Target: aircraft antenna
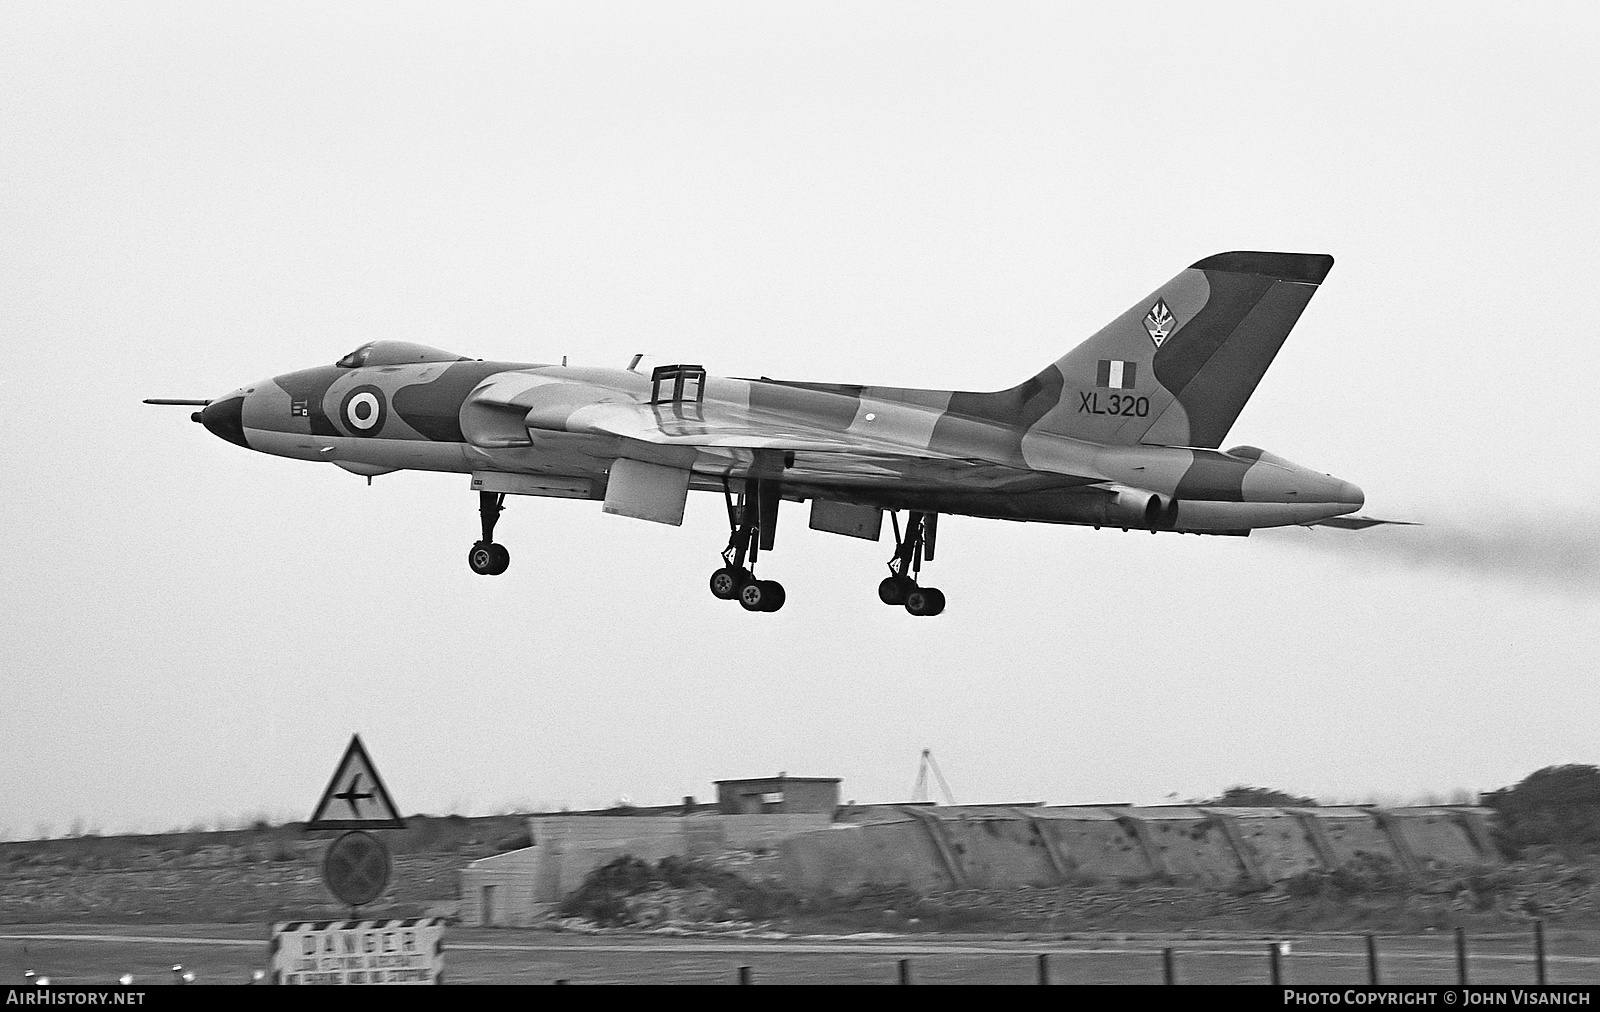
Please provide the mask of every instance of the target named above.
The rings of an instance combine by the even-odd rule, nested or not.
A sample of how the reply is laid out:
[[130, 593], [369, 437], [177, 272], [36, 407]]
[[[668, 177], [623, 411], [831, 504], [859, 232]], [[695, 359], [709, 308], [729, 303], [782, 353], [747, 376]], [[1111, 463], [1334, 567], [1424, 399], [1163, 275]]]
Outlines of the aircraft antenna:
[[924, 748], [921, 753], [919, 770], [913, 793], [913, 803], [926, 803], [931, 800], [929, 790], [929, 775], [930, 769], [948, 805], [956, 804], [947, 782], [932, 755], [930, 749]]

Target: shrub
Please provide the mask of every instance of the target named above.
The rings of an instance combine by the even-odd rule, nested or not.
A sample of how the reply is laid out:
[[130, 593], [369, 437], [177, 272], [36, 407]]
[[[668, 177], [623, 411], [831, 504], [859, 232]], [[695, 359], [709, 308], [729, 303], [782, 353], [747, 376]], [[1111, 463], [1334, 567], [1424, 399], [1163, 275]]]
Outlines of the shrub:
[[654, 864], [629, 856], [623, 856], [591, 871], [581, 886], [563, 900], [559, 911], [566, 916], [581, 917], [606, 926], [624, 925], [634, 922], [626, 899], [654, 890], [665, 889], [710, 891], [724, 910], [738, 912], [746, 917], [760, 919], [776, 916], [799, 905], [797, 898], [786, 891], [754, 884], [733, 873], [693, 859], [669, 856]]
[[1276, 789], [1239, 785], [1227, 788], [1219, 797], [1200, 803], [1207, 806], [1232, 807], [1317, 807], [1317, 800], [1308, 797], [1296, 796]]
[[1291, 877], [1284, 882], [1285, 891], [1292, 896], [1324, 896], [1335, 899], [1343, 899], [1392, 893], [1407, 887], [1408, 883], [1404, 874], [1387, 855], [1361, 852], [1332, 871], [1310, 870]]
[[1600, 769], [1590, 765], [1558, 765], [1537, 770], [1515, 785], [1482, 795], [1482, 803], [1497, 813], [1496, 838], [1508, 857], [1516, 858], [1529, 846], [1547, 845], [1555, 847], [1571, 856], [1600, 854]]

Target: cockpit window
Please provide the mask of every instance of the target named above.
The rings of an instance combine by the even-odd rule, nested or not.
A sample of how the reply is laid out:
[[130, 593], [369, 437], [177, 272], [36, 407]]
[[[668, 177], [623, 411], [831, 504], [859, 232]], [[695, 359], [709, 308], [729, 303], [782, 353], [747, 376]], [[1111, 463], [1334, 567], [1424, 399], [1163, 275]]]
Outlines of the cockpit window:
[[342, 368], [357, 368], [365, 365], [375, 342], [370, 342], [359, 347], [337, 361], [336, 366]]
[[435, 348], [410, 342], [393, 340], [376, 340], [363, 345], [339, 360], [336, 365], [341, 368], [357, 368], [367, 366], [390, 366], [423, 363], [469, 361], [465, 357]]

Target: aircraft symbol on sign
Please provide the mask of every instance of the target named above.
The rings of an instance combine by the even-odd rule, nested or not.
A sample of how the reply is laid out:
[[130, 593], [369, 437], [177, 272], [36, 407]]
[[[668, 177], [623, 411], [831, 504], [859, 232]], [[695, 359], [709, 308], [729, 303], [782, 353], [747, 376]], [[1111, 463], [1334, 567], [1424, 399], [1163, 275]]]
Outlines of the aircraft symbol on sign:
[[307, 825], [307, 829], [361, 829], [404, 828], [404, 823], [364, 747], [358, 735], [354, 735]]
[[360, 817], [360, 812], [356, 802], [359, 800], [375, 798], [375, 794], [371, 792], [358, 793], [357, 789], [362, 775], [358, 772], [354, 777], [346, 791], [335, 794], [334, 798], [345, 801], [349, 804], [353, 817]]

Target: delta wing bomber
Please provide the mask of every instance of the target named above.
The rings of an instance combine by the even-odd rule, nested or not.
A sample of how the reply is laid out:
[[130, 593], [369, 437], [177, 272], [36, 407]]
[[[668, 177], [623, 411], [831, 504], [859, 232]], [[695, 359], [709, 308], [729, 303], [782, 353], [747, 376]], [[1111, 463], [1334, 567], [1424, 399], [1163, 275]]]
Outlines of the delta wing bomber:
[[1351, 516], [1365, 501], [1357, 486], [1250, 446], [1218, 448], [1334, 261], [1327, 255], [1231, 251], [1196, 262], [1040, 373], [1007, 390], [970, 392], [714, 377], [699, 365], [666, 365], [652, 371], [484, 361], [402, 341], [374, 340], [331, 364], [275, 376], [208, 401], [151, 400], [202, 407], [191, 417], [227, 441], [269, 454], [330, 463], [367, 478], [404, 468], [467, 473], [478, 496], [482, 537], [469, 550], [469, 566], [482, 576], [504, 573], [510, 554], [492, 539], [507, 494], [599, 500], [605, 513], [681, 525], [688, 492], [698, 489], [724, 497], [731, 534], [710, 591], [751, 611], [776, 611], [786, 600], [781, 584], [754, 576], [757, 559], [773, 548], [780, 503], [809, 501], [812, 529], [877, 541], [887, 511], [896, 547], [879, 598], [919, 616], [942, 612], [945, 595], [920, 583], [921, 566], [934, 558], [940, 514], [1213, 535], [1248, 535], [1252, 528], [1320, 524], [1356, 528], [1382, 522]]

